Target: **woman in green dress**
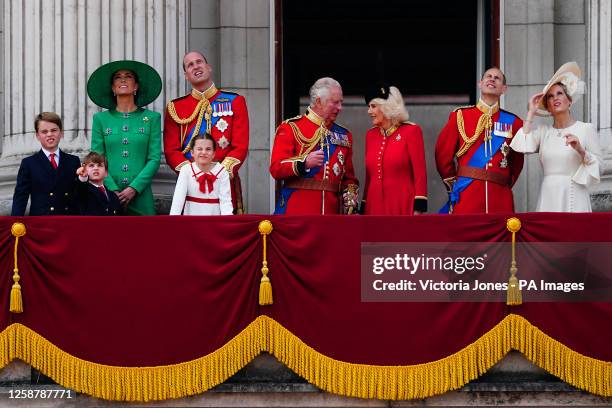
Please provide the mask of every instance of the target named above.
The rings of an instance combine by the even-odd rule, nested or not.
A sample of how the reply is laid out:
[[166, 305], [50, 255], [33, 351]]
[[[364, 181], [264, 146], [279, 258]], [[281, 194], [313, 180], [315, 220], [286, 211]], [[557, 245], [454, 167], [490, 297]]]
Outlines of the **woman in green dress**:
[[106, 188], [116, 192], [121, 203], [127, 207], [127, 215], [155, 215], [154, 201], [151, 186], [152, 179], [160, 166], [161, 146], [161, 114], [142, 108], [157, 99], [161, 91], [162, 83], [159, 74], [149, 65], [136, 61], [123, 60], [108, 63], [98, 68], [89, 78], [87, 88], [90, 99], [99, 106], [108, 109], [93, 115], [91, 150], [105, 155], [108, 160], [108, 176], [105, 181]]

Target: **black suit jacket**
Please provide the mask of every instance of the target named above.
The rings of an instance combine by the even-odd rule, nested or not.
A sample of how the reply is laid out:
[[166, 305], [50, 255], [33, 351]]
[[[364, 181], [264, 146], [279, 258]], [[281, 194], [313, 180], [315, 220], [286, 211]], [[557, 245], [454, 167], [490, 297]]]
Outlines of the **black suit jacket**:
[[88, 182], [80, 182], [79, 180], [77, 190], [77, 205], [80, 215], [104, 216], [111, 215], [123, 215], [123, 209], [117, 196], [114, 192], [107, 189], [105, 194], [95, 186]]
[[58, 169], [54, 169], [44, 152], [40, 150], [39, 152], [22, 160], [19, 170], [13, 199], [11, 215], [16, 216], [24, 216], [28, 200], [31, 196], [30, 215], [59, 215], [76, 214], [74, 199], [74, 194], [77, 180], [76, 171], [80, 166], [80, 160], [77, 156], [66, 153], [60, 150], [59, 163]]

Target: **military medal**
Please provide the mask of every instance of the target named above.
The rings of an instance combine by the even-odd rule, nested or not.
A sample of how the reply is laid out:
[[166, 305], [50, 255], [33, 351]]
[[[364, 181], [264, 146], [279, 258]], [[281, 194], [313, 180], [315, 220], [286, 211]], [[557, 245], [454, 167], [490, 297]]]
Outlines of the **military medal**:
[[506, 138], [510, 138], [511, 136], [511, 131], [512, 125], [507, 123], [499, 122], [495, 122], [494, 125], [494, 132], [496, 136], [498, 136]]
[[222, 149], [224, 149], [228, 147], [230, 143], [229, 143], [228, 139], [224, 136], [223, 136], [217, 141], [217, 145]]
[[221, 132], [224, 132], [228, 127], [228, 122], [222, 118], [218, 120], [215, 127]]
[[338, 163], [334, 163], [333, 167], [332, 168], [333, 171], [336, 176], [339, 176], [340, 172], [340, 165], [339, 167]]
[[216, 104], [214, 105], [213, 106], [213, 111], [212, 116], [215, 117], [219, 116], [218, 111], [218, 105]]
[[341, 150], [337, 156], [338, 158], [338, 162], [339, 160], [340, 164], [344, 165], [344, 155]]
[[501, 147], [501, 152], [503, 156], [503, 158], [500, 162], [499, 167], [502, 168], [506, 168], [508, 167], [508, 163], [507, 156], [508, 155], [510, 151], [510, 147], [504, 142]]

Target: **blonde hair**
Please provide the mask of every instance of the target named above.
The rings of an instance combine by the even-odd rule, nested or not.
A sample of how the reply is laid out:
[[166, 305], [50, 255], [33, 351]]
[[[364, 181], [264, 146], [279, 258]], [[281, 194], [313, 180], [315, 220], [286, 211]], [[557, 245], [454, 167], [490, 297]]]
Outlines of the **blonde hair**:
[[389, 95], [387, 99], [377, 98], [372, 99], [370, 102], [380, 107], [383, 114], [386, 118], [390, 119], [393, 126], [396, 126], [403, 122], [407, 121], [409, 117], [409, 114], [405, 107], [403, 97], [398, 88], [393, 86], [389, 87]]

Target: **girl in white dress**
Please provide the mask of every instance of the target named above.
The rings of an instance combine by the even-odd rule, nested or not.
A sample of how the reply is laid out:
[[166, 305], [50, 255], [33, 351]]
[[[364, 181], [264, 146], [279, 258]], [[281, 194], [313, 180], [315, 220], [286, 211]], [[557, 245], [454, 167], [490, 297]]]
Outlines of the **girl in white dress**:
[[194, 161], [182, 167], [179, 173], [170, 211], [170, 215], [231, 215], [233, 211], [229, 175], [224, 166], [217, 162], [212, 162], [215, 153], [216, 143], [210, 134], [205, 134], [194, 137], [191, 141]]
[[[580, 69], [574, 61], [565, 64], [555, 73], [542, 92], [534, 95], [530, 98], [528, 115], [523, 126], [512, 139], [510, 146], [515, 151], [525, 153], [539, 153], [544, 175], [536, 211], [545, 212], [591, 212], [591, 205], [589, 187], [600, 181], [601, 152], [597, 134], [592, 124], [575, 120], [571, 115], [570, 106], [584, 91], [584, 82], [580, 80]], [[533, 129], [533, 115], [546, 116], [552, 115], [554, 120], [552, 125], [546, 125]]]

